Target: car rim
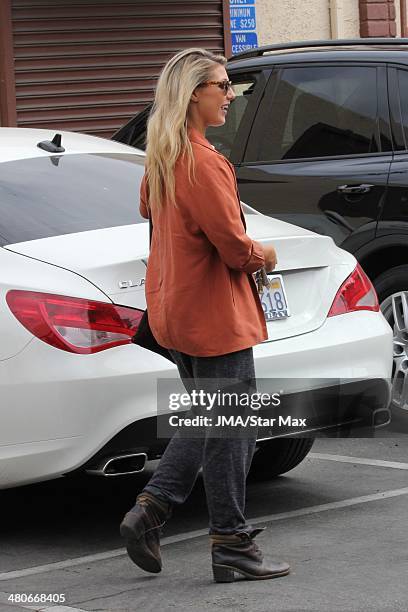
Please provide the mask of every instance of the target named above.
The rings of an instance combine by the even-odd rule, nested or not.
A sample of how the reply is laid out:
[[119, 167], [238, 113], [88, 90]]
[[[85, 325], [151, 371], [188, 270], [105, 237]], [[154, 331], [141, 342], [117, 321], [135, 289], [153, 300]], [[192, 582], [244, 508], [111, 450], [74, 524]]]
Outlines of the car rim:
[[381, 304], [381, 310], [390, 325], [393, 329], [393, 360], [392, 383], [392, 404], [403, 409], [408, 410], [408, 292], [401, 291], [393, 294], [386, 298]]

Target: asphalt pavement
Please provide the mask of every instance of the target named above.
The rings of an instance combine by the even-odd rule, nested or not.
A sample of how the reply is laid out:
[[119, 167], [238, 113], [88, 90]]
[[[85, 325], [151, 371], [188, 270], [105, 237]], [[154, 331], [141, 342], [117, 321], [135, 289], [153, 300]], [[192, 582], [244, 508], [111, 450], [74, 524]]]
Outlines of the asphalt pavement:
[[[321, 439], [316, 441], [311, 453], [303, 463], [287, 474], [269, 482], [247, 482], [247, 515], [253, 525], [268, 527], [256, 540], [267, 557], [288, 560], [292, 569], [290, 576], [266, 581], [238, 580], [230, 584], [215, 584], [212, 579], [205, 496], [201, 475], [187, 503], [177, 509], [166, 526], [162, 540], [163, 571], [157, 575], [145, 574], [128, 559], [118, 532], [120, 520], [150, 476], [155, 464], [149, 464], [149, 470], [134, 477], [110, 479], [85, 477], [62, 479], [1, 492], [0, 612], [31, 609], [52, 612], [97, 611], [177, 611], [242, 610], [254, 612], [328, 612], [395, 612], [408, 610], [408, 458], [408, 435], [400, 432], [394, 438], [385, 432], [372, 439]], [[29, 601], [29, 595], [43, 597], [43, 601]]]

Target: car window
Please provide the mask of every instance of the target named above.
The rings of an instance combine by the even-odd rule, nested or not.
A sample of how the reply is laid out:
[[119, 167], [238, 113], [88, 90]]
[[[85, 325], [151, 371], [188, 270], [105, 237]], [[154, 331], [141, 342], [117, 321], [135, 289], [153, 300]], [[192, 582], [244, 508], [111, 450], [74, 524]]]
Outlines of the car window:
[[[265, 75], [261, 73], [251, 75], [236, 75], [231, 76], [236, 97], [234, 101], [230, 106], [224, 126], [215, 127], [208, 127], [206, 131], [206, 137], [215, 147], [220, 152], [228, 158], [230, 157], [233, 146], [235, 144], [238, 132], [242, 124], [249, 101], [255, 91], [256, 86], [259, 82], [263, 88], [265, 81]], [[112, 137], [112, 139], [132, 146], [142, 150], [146, 150], [146, 127], [149, 114], [151, 109], [151, 104], [149, 106], [132, 119], [115, 133]]]
[[206, 137], [220, 153], [229, 158], [239, 129], [242, 123], [250, 98], [254, 92], [257, 81], [256, 75], [248, 77], [232, 77], [233, 87], [236, 97], [230, 106], [227, 114], [225, 124], [218, 127], [208, 127], [206, 131]]
[[146, 132], [147, 122], [152, 106], [150, 103], [144, 110], [139, 113], [112, 135], [111, 139], [134, 147], [141, 150], [145, 151], [146, 147]]
[[110, 154], [74, 154], [59, 156], [47, 156], [0, 163], [0, 246], [26, 241], [66, 234], [111, 227], [146, 222], [139, 212], [139, 187], [144, 171], [143, 158], [130, 154]]
[[398, 70], [398, 81], [399, 93], [400, 105], [401, 117], [405, 140], [405, 149], [408, 145], [408, 85], [408, 72], [403, 70]]
[[370, 153], [378, 151], [377, 124], [377, 75], [375, 67], [334, 67], [306, 67], [286, 68], [281, 71], [272, 100], [263, 99], [262, 125], [258, 117], [255, 127], [255, 135], [259, 146], [252, 149], [252, 155], [257, 157], [252, 161], [282, 160]]

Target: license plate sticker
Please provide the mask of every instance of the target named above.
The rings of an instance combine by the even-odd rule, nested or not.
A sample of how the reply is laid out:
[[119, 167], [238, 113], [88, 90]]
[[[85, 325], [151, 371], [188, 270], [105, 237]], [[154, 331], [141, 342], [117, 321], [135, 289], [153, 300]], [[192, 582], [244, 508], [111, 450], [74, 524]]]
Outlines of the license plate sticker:
[[260, 298], [262, 306], [264, 311], [265, 319], [268, 322], [286, 318], [290, 316], [289, 307], [284, 287], [283, 279], [281, 275], [272, 276], [268, 275], [270, 283], [270, 289], [265, 288]]

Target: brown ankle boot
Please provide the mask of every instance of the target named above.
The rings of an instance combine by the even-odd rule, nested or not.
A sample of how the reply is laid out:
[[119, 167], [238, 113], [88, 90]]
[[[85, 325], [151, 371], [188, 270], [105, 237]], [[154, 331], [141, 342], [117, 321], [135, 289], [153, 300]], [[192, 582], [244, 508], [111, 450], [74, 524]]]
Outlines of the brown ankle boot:
[[214, 534], [210, 536], [212, 547], [212, 564], [214, 579], [217, 582], [234, 582], [234, 572], [238, 572], [247, 578], [255, 580], [262, 579], [269, 579], [287, 575], [291, 569], [286, 562], [276, 561], [265, 561], [262, 552], [252, 539], [266, 528], [257, 528], [248, 533], [246, 532], [241, 532], [231, 535]]
[[167, 520], [171, 515], [171, 505], [146, 492], [139, 495], [136, 500], [136, 505], [125, 516], [120, 526], [120, 534], [125, 538], [127, 551], [129, 556], [134, 563], [147, 572], [158, 573], [162, 570], [162, 563], [160, 551], [160, 536], [161, 530]]

